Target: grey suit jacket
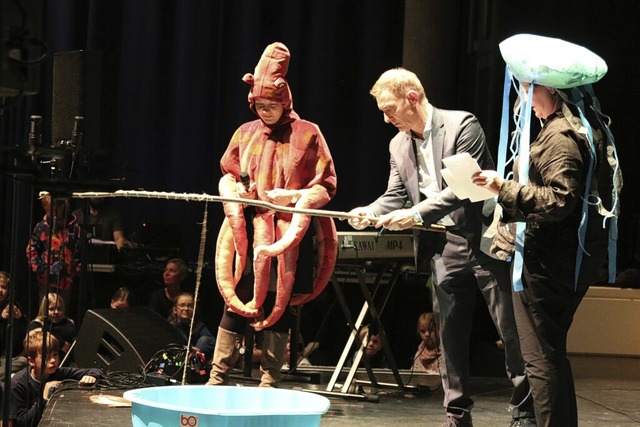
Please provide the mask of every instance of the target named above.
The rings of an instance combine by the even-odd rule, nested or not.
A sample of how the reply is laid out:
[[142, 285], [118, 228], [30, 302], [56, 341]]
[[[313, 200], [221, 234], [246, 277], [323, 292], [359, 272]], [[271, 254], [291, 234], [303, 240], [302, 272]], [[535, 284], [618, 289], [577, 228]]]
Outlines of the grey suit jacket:
[[[439, 192], [436, 197], [423, 198], [419, 190], [417, 162], [410, 132], [399, 132], [391, 141], [389, 146], [390, 156], [390, 172], [387, 189], [381, 196], [368, 206], [376, 215], [381, 215], [404, 207], [407, 201], [420, 212], [425, 224], [430, 224], [449, 214], [455, 225], [447, 230], [447, 241], [451, 243], [450, 233], [464, 237], [468, 242], [468, 248], [479, 249], [482, 221], [482, 202], [471, 203], [468, 199], [459, 200], [443, 181], [440, 171], [443, 167], [442, 159], [458, 153], [467, 152], [477, 161], [481, 169], [495, 169], [494, 163], [485, 141], [485, 136], [481, 126], [475, 116], [468, 112], [437, 109], [433, 107], [432, 138], [433, 158]], [[415, 229], [414, 249], [417, 253], [419, 234]]]

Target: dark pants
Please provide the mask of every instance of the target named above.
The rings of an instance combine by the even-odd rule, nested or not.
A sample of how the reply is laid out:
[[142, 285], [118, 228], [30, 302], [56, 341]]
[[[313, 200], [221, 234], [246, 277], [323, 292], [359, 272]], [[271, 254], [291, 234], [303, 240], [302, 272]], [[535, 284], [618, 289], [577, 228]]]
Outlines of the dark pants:
[[523, 358], [525, 362], [534, 402], [537, 426], [542, 427], [571, 427], [578, 426], [576, 399], [572, 373], [566, 347], [568, 332], [576, 310], [585, 294], [587, 289], [574, 292], [573, 285], [539, 275], [530, 275], [525, 266], [523, 277], [524, 291], [514, 293], [514, 310]]
[[[225, 306], [220, 324], [223, 329], [239, 334], [244, 335], [246, 331], [248, 323], [253, 321], [254, 319], [247, 318], [231, 311]], [[253, 274], [249, 274], [241, 279], [235, 289], [238, 297], [244, 304], [253, 298]], [[288, 332], [295, 318], [291, 307], [287, 307], [281, 318], [273, 325], [264, 329], [276, 332]], [[270, 313], [275, 303], [276, 292], [268, 291], [263, 307], [265, 318]]]
[[532, 416], [531, 401], [514, 318], [511, 288], [507, 264], [480, 253], [476, 258], [468, 247], [468, 242], [462, 237], [447, 233], [448, 242], [441, 254], [434, 256], [432, 263], [434, 294], [434, 311], [439, 321], [442, 358], [441, 373], [444, 391], [444, 405], [449, 415], [471, 411], [473, 404], [469, 388], [469, 342], [477, 290], [481, 291], [498, 332], [505, 345], [505, 360], [507, 375], [514, 385], [514, 390], [509, 407], [513, 418]]

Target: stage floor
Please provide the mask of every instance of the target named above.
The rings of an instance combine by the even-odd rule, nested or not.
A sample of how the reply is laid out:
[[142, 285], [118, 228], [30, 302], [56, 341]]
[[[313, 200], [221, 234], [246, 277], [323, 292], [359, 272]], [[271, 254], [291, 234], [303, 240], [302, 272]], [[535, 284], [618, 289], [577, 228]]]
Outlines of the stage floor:
[[[436, 426], [443, 421], [442, 397], [443, 393], [437, 377], [422, 375], [409, 377], [407, 372], [401, 371], [403, 380], [410, 385], [421, 384], [419, 389], [402, 391], [388, 387], [374, 388], [359, 383], [353, 391], [363, 391], [368, 398], [339, 396], [328, 396], [331, 403], [330, 409], [321, 419], [321, 427], [346, 426], [381, 426], [394, 424], [405, 426]], [[640, 426], [640, 359], [620, 358], [585, 358], [573, 360], [580, 425], [591, 425], [601, 427]], [[121, 396], [125, 390], [88, 390], [75, 387], [63, 390], [54, 395], [47, 406], [40, 426], [98, 426], [131, 425], [131, 408], [111, 408], [92, 403], [91, 396], [102, 395]], [[509, 426], [510, 421], [507, 405], [510, 394], [510, 382], [500, 378], [476, 378], [471, 383], [475, 406], [472, 413], [475, 427]], [[325, 391], [328, 369], [315, 376], [322, 381], [316, 384], [310, 382], [287, 380], [282, 384], [287, 388]], [[233, 383], [245, 386], [256, 386], [257, 382], [238, 375], [233, 377]], [[376, 379], [381, 382], [393, 382], [392, 376], [376, 375]], [[364, 372], [357, 377], [366, 379]]]

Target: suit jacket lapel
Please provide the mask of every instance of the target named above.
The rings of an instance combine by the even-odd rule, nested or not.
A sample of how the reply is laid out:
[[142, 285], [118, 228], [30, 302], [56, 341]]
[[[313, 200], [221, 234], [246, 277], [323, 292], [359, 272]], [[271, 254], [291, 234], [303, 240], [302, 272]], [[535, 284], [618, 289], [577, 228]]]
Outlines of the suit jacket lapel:
[[415, 143], [409, 134], [405, 132], [404, 139], [400, 145], [402, 151], [396, 163], [398, 167], [398, 171], [404, 182], [409, 198], [414, 205], [420, 202], [420, 189], [418, 186], [418, 161], [416, 157]]
[[444, 140], [446, 132], [442, 118], [439, 110], [434, 107], [433, 110], [432, 129], [431, 133], [432, 141], [433, 159], [435, 172], [439, 190], [443, 190], [442, 176], [440, 172], [442, 168], [442, 162], [444, 147]]

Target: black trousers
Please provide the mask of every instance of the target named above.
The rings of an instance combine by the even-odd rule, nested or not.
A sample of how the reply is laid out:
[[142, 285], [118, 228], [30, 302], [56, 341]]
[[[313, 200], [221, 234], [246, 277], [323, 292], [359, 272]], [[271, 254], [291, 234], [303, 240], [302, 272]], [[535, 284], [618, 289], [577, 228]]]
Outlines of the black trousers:
[[522, 354], [525, 364], [534, 402], [537, 427], [573, 427], [578, 425], [575, 389], [570, 363], [567, 357], [567, 335], [577, 309], [586, 292], [586, 288], [574, 292], [573, 284], [538, 274], [531, 274], [525, 266], [522, 276], [524, 291], [513, 293], [514, 310]]
[[[225, 307], [219, 326], [226, 330], [243, 335], [249, 322], [254, 320], [230, 311]], [[243, 277], [236, 287], [236, 293], [240, 300], [245, 303], [251, 300], [253, 296], [253, 273]], [[293, 310], [289, 306], [280, 319], [273, 325], [264, 329], [276, 332], [288, 332], [293, 324], [295, 317]], [[263, 307], [264, 312], [267, 316], [271, 311], [275, 303], [276, 292], [268, 291]]]

